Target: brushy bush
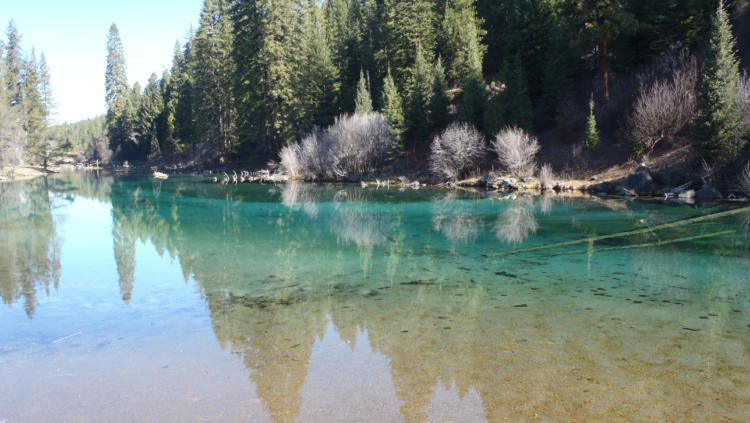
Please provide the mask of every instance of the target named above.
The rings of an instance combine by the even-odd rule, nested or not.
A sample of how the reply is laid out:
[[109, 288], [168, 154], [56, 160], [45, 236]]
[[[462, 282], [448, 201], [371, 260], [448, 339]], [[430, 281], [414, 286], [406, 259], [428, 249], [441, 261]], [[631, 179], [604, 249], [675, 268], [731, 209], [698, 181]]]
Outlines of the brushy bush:
[[460, 179], [477, 166], [485, 158], [485, 141], [483, 136], [473, 125], [466, 123], [453, 123], [440, 134], [434, 138], [431, 146], [430, 165], [433, 172], [453, 181]]
[[540, 148], [537, 138], [527, 133], [523, 130], [517, 127], [507, 127], [499, 132], [492, 144], [493, 150], [497, 153], [499, 162], [505, 169], [516, 177], [522, 178], [533, 175], [536, 168], [535, 158]]
[[299, 142], [282, 148], [280, 154], [281, 168], [293, 177], [300, 178], [327, 179], [345, 179], [379, 171], [385, 166], [394, 149], [394, 143], [387, 119], [380, 113], [345, 115], [337, 118], [334, 124], [324, 130], [315, 130]]
[[697, 94], [698, 72], [697, 60], [694, 56], [683, 51], [666, 55], [660, 62], [650, 69], [639, 74], [639, 93], [632, 112], [628, 121], [628, 133], [634, 143], [634, 148], [636, 152], [646, 155], [650, 154], [660, 142], [673, 140], [689, 125], [697, 111]]
[[539, 179], [541, 186], [543, 190], [551, 189], [554, 185], [556, 176], [555, 175], [551, 165], [547, 163], [540, 168], [538, 179]]

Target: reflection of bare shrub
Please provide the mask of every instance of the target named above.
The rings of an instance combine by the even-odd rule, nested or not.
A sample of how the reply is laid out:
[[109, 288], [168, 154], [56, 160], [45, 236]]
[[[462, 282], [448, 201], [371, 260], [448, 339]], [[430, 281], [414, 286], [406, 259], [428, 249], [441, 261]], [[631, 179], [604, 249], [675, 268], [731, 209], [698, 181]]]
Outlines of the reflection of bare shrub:
[[380, 113], [371, 113], [340, 116], [334, 124], [323, 131], [315, 130], [299, 143], [284, 147], [280, 153], [281, 167], [293, 177], [304, 177], [325, 179], [344, 178], [361, 175], [382, 170], [393, 148], [393, 141], [387, 119]]
[[476, 128], [466, 123], [454, 123], [433, 139], [431, 147], [430, 164], [433, 172], [452, 180], [456, 180], [464, 176], [478, 165], [485, 155], [484, 138]]
[[740, 182], [740, 186], [743, 192], [748, 195], [750, 196], [750, 162], [748, 162], [743, 171]]
[[315, 191], [306, 187], [302, 184], [298, 182], [290, 182], [285, 184], [281, 194], [281, 200], [283, 205], [293, 210], [301, 209], [307, 215], [311, 217], [317, 217], [318, 215], [317, 199], [313, 194]]
[[532, 175], [536, 166], [535, 161], [535, 157], [540, 148], [539, 144], [536, 137], [530, 135], [520, 128], [514, 127], [507, 127], [499, 132], [492, 144], [495, 151], [502, 166], [516, 177], [527, 177]]
[[479, 234], [482, 224], [481, 219], [477, 216], [472, 214], [465, 202], [457, 201], [455, 193], [450, 193], [441, 199], [433, 202], [433, 217], [432, 221], [434, 230], [443, 234], [446, 238], [455, 243], [468, 243], [474, 241]]
[[340, 242], [348, 243], [352, 243], [359, 247], [368, 247], [383, 244], [386, 240], [383, 220], [382, 216], [367, 211], [363, 202], [355, 205], [338, 205], [336, 209], [335, 217], [331, 222], [331, 229], [333, 233], [337, 234]]
[[498, 219], [495, 225], [495, 232], [498, 239], [509, 244], [517, 244], [522, 242], [537, 232], [539, 226], [530, 207], [519, 205], [513, 205], [504, 212]]
[[651, 153], [660, 141], [674, 139], [691, 121], [697, 109], [697, 92], [698, 70], [696, 58], [685, 51], [668, 55], [652, 69], [647, 70], [639, 75], [639, 94], [628, 122], [629, 134], [636, 144], [636, 148], [646, 154]]
[[555, 176], [552, 168], [550, 164], [544, 164], [541, 168], [539, 172], [539, 179], [542, 189], [550, 189], [554, 186]]

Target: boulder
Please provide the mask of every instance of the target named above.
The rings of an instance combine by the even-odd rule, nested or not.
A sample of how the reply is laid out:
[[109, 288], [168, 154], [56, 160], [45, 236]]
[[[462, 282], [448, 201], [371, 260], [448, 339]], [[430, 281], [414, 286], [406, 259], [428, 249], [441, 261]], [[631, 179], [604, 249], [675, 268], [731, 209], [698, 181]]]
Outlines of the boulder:
[[712, 187], [706, 184], [699, 190], [695, 194], [695, 199], [702, 201], [709, 201], [718, 200], [722, 198], [722, 196], [719, 191]]
[[695, 190], [690, 189], [692, 190], [685, 190], [679, 193], [678, 196], [679, 199], [691, 199], [695, 198], [696, 194]]
[[625, 184], [625, 189], [638, 195], [652, 195], [657, 190], [657, 186], [648, 168], [642, 167], [628, 177]]
[[591, 190], [595, 193], [606, 194], [613, 194], [617, 193], [617, 186], [610, 182], [603, 182], [593, 186]]

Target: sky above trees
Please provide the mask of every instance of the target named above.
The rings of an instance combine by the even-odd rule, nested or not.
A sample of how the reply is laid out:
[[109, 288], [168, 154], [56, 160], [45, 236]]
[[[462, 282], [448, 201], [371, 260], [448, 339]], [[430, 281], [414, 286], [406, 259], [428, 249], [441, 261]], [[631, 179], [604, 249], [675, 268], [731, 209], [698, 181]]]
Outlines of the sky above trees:
[[57, 105], [53, 118], [59, 122], [69, 122], [81, 120], [105, 113], [104, 72], [106, 65], [106, 34], [113, 21], [118, 25], [124, 46], [130, 83], [138, 81], [145, 86], [152, 72], [160, 72], [171, 65], [173, 49], [176, 41], [182, 42], [191, 25], [197, 27], [202, 0], [130, 0], [126, 2], [104, 2], [97, 0], [72, 0], [64, 2], [53, 0], [8, 1], [0, 9], [0, 26], [4, 35], [8, 22], [13, 18], [22, 37], [22, 46], [27, 53], [33, 46], [38, 54], [44, 51], [50, 68], [53, 95]]

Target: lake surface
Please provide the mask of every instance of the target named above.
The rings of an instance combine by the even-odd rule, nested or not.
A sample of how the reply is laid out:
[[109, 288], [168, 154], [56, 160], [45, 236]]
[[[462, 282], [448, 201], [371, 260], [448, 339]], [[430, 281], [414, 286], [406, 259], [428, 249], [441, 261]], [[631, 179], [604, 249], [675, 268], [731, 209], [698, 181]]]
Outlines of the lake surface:
[[136, 177], [74, 174], [0, 185], [0, 422], [500, 422], [505, 421], [748, 422], [750, 413], [750, 214], [744, 213], [625, 236], [503, 255], [499, 253], [643, 228], [733, 209], [728, 203], [706, 206], [549, 197], [501, 198], [500, 194], [301, 185], [213, 185], [186, 176], [160, 181]]

